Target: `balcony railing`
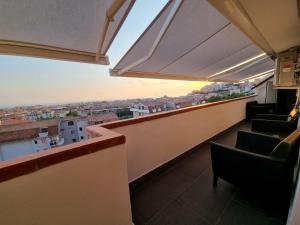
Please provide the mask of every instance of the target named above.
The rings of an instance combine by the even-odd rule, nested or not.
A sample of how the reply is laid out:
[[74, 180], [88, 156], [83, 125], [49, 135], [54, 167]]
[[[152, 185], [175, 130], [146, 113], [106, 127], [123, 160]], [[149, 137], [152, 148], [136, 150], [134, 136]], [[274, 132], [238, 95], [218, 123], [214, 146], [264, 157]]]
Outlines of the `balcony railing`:
[[76, 224], [132, 224], [128, 182], [132, 182], [176, 157], [241, 121], [245, 119], [245, 103], [254, 100], [255, 96], [248, 96], [239, 98], [150, 115], [142, 117], [92, 126], [86, 129], [92, 139], [56, 148], [52, 151], [47, 151], [6, 161], [0, 163], [0, 194], [1, 198], [0, 209], [0, 216], [3, 224]]
[[132, 119], [107, 123], [101, 126], [126, 136], [126, 149], [128, 165], [128, 169], [129, 183], [146, 174], [176, 157], [232, 126], [245, 119], [245, 109], [246, 102], [251, 101], [256, 97], [248, 96], [239, 98], [211, 103], [189, 107], [172, 111], [163, 112]]

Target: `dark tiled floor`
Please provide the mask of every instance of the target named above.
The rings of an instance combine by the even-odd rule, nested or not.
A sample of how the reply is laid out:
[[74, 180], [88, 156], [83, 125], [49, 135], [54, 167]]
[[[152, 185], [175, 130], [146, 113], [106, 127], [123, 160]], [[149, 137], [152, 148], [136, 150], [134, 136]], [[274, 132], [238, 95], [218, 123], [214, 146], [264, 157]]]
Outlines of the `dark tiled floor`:
[[[284, 215], [277, 213], [267, 216], [265, 210], [262, 200], [249, 195], [242, 192], [230, 184], [220, 179], [217, 188], [213, 188], [212, 183], [212, 174], [209, 144], [204, 144], [196, 150], [159, 175], [144, 183], [140, 186], [131, 191], [131, 201], [134, 221], [135, 225], [215, 225], [280, 225], [285, 223]], [[249, 130], [249, 124], [243, 123], [225, 134], [219, 136], [215, 141], [225, 144], [234, 145], [236, 136], [237, 129]]]

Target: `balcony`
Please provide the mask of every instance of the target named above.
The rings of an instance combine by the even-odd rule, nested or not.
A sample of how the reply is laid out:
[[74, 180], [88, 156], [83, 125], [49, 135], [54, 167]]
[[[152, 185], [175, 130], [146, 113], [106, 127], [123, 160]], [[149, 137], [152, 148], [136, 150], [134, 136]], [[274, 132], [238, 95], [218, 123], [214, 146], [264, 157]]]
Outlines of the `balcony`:
[[287, 215], [279, 210], [267, 216], [261, 200], [242, 192], [228, 183], [221, 180], [217, 188], [213, 188], [209, 145], [208, 140], [214, 139], [222, 143], [230, 144], [234, 143], [237, 129], [249, 129], [249, 124], [242, 122], [245, 117], [245, 103], [253, 100], [256, 96], [249, 96], [236, 99], [202, 105], [131, 119], [92, 126], [87, 130], [91, 138], [85, 141], [64, 146], [48, 151], [22, 157], [0, 163], [0, 194], [1, 198], [0, 213], [3, 224], [35, 224], [130, 224], [171, 224], [285, 224]]
[[[264, 224], [283, 224], [286, 220], [286, 215], [279, 210], [274, 212], [270, 215], [266, 215], [265, 205], [263, 201], [258, 197], [242, 191], [230, 184], [221, 180], [215, 189], [212, 185], [213, 175], [211, 166], [210, 151], [210, 147], [208, 142], [204, 142], [183, 157], [178, 159], [162, 172], [158, 172], [146, 181], [136, 187], [132, 185], [131, 192], [131, 201], [133, 213], [133, 219], [136, 225], [143, 224], [196, 224], [211, 225], [216, 224], [225, 225], [239, 224], [243, 225]], [[239, 130], [250, 130], [250, 123], [246, 122], [242, 122], [212, 139], [220, 143], [234, 146], [237, 132]]]

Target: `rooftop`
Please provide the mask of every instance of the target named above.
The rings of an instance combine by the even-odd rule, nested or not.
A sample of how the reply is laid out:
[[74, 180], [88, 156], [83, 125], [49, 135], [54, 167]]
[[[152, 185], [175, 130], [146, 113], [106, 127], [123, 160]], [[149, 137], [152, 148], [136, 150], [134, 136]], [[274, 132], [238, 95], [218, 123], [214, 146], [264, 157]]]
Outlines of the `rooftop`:
[[20, 124], [31, 123], [35, 121], [32, 121], [28, 120], [14, 119], [10, 119], [6, 120], [0, 120], [0, 126], [15, 125]]
[[0, 126], [0, 133], [16, 131], [30, 129], [40, 128], [43, 127], [58, 126], [59, 122], [59, 120], [46, 120], [44, 121], [36, 121], [33, 123], [29, 123], [19, 124], [4, 126]]
[[20, 140], [31, 139], [37, 138], [39, 134], [40, 130], [40, 128], [44, 127], [48, 127], [48, 134], [50, 137], [53, 136], [58, 135], [58, 127], [59, 121], [55, 120], [48, 120], [46, 121], [37, 121], [33, 123], [28, 123], [18, 124], [14, 125], [0, 126], [0, 143]]

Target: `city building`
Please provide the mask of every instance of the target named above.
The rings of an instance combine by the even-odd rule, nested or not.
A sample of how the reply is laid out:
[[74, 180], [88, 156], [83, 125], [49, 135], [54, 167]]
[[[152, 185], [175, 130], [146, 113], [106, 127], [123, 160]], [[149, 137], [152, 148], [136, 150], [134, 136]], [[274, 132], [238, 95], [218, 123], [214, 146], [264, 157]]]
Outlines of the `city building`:
[[[144, 22], [148, 26], [109, 72], [113, 77], [130, 77], [219, 82], [227, 83], [206, 87], [203, 91], [211, 97], [203, 100], [211, 103], [156, 113], [163, 110], [160, 103], [152, 105], [148, 100], [135, 100], [131, 105], [136, 115], [148, 114], [140, 117], [85, 127], [90, 139], [6, 161], [0, 163], [0, 208], [1, 224], [8, 225], [93, 225], [97, 224], [110, 225], [263, 225], [295, 225], [300, 224], [300, 171], [299, 158], [300, 132], [296, 116], [299, 109], [299, 91], [300, 38], [299, 1], [291, 0], [278, 1], [262, 0], [168, 0], [159, 13], [151, 11], [149, 4], [157, 4], [163, 1], [109, 0], [85, 1], [24, 0], [20, 1], [0, 1], [0, 53], [86, 63], [109, 65], [109, 57], [116, 59], [129, 36], [141, 33], [136, 28], [137, 23]], [[289, 102], [285, 115], [289, 115], [291, 107], [293, 118], [271, 122], [274, 135], [267, 132], [252, 132], [253, 124], [244, 120], [249, 118], [249, 105], [255, 108], [263, 107], [269, 113], [275, 108], [282, 111]], [[230, 90], [237, 90], [237, 84], [255, 78], [261, 79], [251, 89], [255, 94], [248, 93], [233, 99], [222, 99], [223, 95], [228, 97]], [[45, 138], [51, 131], [38, 126], [34, 131], [8, 135], [3, 132], [3, 139], [24, 138]], [[276, 133], [283, 125], [292, 124], [293, 132]], [[110, 108], [108, 103], [101, 102], [96, 106], [89, 105], [90, 109]], [[70, 112], [79, 110], [79, 104], [65, 104]], [[118, 51], [110, 51], [118, 34], [121, 43], [114, 48]], [[73, 119], [66, 118], [66, 126], [74, 126]], [[156, 18], [149, 22], [149, 12], [154, 14]], [[118, 31], [124, 27], [123, 37]], [[29, 126], [36, 123], [27, 123], [20, 126]], [[83, 73], [83, 79], [91, 79]], [[212, 103], [210, 98], [220, 99]], [[59, 81], [55, 79], [51, 86]], [[267, 124], [271, 120], [262, 120]], [[274, 114], [266, 115], [275, 118]], [[128, 14], [131, 18], [126, 20]]]
[[32, 120], [28, 120], [12, 119], [7, 119], [3, 120], [0, 120], [0, 126], [13, 125], [22, 124], [35, 122]]
[[133, 112], [133, 116], [134, 118], [137, 117], [142, 116], [153, 113], [165, 111], [166, 109], [164, 105], [160, 103], [152, 102], [141, 102], [137, 104], [136, 104], [131, 108], [130, 109], [131, 112]]
[[54, 118], [62, 118], [66, 117], [66, 116], [69, 112], [68, 108], [64, 107], [56, 107], [51, 109], [54, 111]]
[[55, 147], [62, 145], [64, 140], [60, 137], [59, 132], [59, 121], [52, 120], [50, 121], [45, 121], [7, 125], [0, 126], [0, 160], [6, 160], [13, 159], [17, 157], [35, 153], [38, 152], [48, 150]]
[[84, 140], [88, 138], [87, 134], [85, 133], [85, 129], [89, 124], [88, 125], [88, 120], [84, 118], [66, 118], [60, 121], [60, 131], [61, 135], [64, 140], [64, 144], [69, 144], [77, 142]]
[[106, 112], [108, 113], [104, 113], [95, 115], [88, 116], [87, 118], [89, 126], [94, 125], [110, 122], [119, 120], [119, 118], [116, 113], [112, 112]]
[[71, 118], [73, 117], [62, 119], [60, 122], [60, 133], [64, 140], [64, 144], [70, 144], [76, 142], [77, 142], [88, 139], [88, 136], [86, 132], [86, 127], [93, 125], [100, 124], [108, 122], [110, 122], [118, 120], [118, 116], [115, 113], [111, 112], [106, 112], [108, 113], [103, 113], [95, 115], [84, 117], [77, 117]]

